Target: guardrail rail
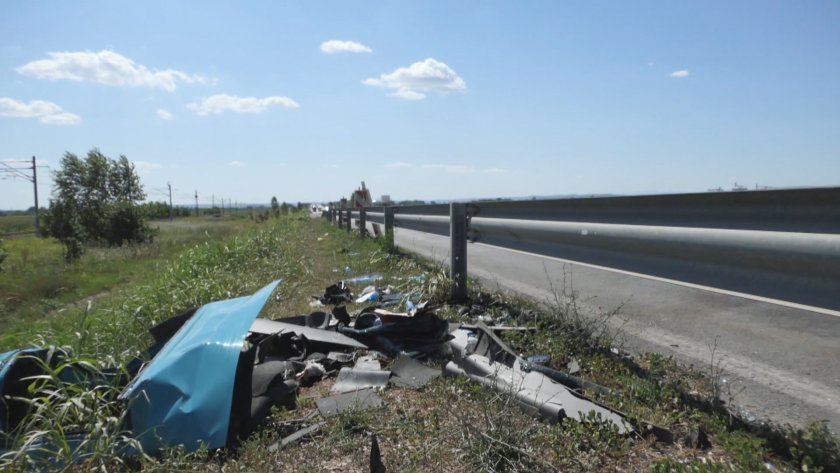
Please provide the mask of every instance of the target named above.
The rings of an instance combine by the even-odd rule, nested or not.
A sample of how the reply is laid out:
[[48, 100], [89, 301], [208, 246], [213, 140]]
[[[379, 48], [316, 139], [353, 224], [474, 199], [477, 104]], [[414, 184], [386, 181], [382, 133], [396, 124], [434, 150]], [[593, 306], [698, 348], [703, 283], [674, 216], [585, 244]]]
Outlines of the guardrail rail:
[[394, 227], [451, 237], [450, 270], [453, 282], [452, 298], [463, 299], [466, 295], [467, 242], [486, 244], [612, 269], [834, 311], [840, 310], [840, 188], [805, 189], [619, 197], [479, 202], [331, 210], [325, 216], [350, 232], [354, 218], [359, 223], [360, 235], [366, 235], [367, 222], [385, 225], [385, 238], [393, 238]]

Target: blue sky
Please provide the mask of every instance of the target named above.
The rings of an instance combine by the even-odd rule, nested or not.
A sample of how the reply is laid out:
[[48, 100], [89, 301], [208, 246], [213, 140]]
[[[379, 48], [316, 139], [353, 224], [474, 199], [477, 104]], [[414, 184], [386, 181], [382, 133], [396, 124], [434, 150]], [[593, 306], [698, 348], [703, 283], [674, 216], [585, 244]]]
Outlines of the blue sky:
[[[83, 155], [94, 146], [113, 158], [123, 154], [135, 162], [150, 198], [161, 199], [167, 182], [172, 183], [176, 203], [192, 204], [195, 189], [204, 205], [214, 198], [246, 202], [335, 200], [365, 181], [375, 198], [420, 199], [600, 193], [630, 194], [701, 191], [734, 183], [780, 187], [840, 185], [840, 2], [834, 1], [619, 1], [473, 2], [313, 2], [154, 1], [0, 2], [0, 160], [27, 159], [34, 155], [55, 169], [65, 151]], [[32, 206], [31, 184], [21, 180], [1, 180], [0, 209]], [[40, 187], [44, 203], [52, 185], [46, 177]]]

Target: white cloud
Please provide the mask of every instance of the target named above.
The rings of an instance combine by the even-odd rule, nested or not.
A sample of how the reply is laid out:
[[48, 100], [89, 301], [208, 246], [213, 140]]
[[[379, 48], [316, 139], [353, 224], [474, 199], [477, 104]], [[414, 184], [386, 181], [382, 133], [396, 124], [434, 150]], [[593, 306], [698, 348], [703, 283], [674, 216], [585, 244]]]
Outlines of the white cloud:
[[362, 81], [363, 85], [382, 87], [397, 90], [389, 95], [408, 100], [421, 100], [425, 98], [425, 93], [431, 91], [441, 93], [466, 90], [465, 81], [452, 69], [447, 65], [432, 58], [417, 62], [407, 67], [399, 68], [390, 73], [382, 74], [377, 78], [369, 78]]
[[163, 166], [158, 163], [143, 161], [134, 161], [133, 163], [135, 167], [138, 171], [148, 171], [152, 170], [159, 169]]
[[164, 109], [157, 109], [156, 112], [157, 117], [161, 119], [162, 120], [172, 120], [175, 116], [170, 112]]
[[56, 125], [74, 125], [81, 122], [81, 117], [72, 113], [66, 112], [58, 105], [51, 102], [39, 100], [34, 100], [27, 103], [22, 102], [6, 97], [0, 97], [0, 116], [6, 117], [23, 118], [38, 118], [41, 123]]
[[405, 168], [412, 167], [412, 164], [405, 162], [395, 162], [393, 163], [385, 164], [384, 167], [387, 168], [393, 168], [391, 169], [400, 168]]
[[494, 168], [487, 168], [482, 170], [481, 172], [485, 174], [504, 174], [509, 173], [509, 171], [505, 169], [501, 168], [497, 168], [493, 167]]
[[679, 70], [672, 72], [670, 75], [671, 78], [684, 78], [689, 76], [689, 71], [687, 70]]
[[261, 113], [272, 107], [291, 108], [298, 108], [299, 104], [290, 98], [281, 96], [273, 96], [261, 98], [251, 97], [240, 97], [223, 94], [219, 94], [204, 98], [200, 101], [188, 104], [187, 108], [202, 116], [214, 114], [219, 114], [228, 111], [239, 113]]
[[190, 84], [210, 82], [207, 78], [172, 69], [152, 70], [128, 58], [110, 50], [103, 50], [98, 52], [87, 51], [71, 52], [48, 52], [49, 58], [33, 61], [15, 69], [19, 74], [47, 80], [68, 80], [80, 82], [90, 82], [112, 86], [145, 87], [174, 91], [178, 83]]
[[244, 162], [236, 160], [235, 160], [228, 163], [228, 166], [235, 167], [244, 167], [246, 164]]
[[352, 41], [334, 40], [329, 40], [322, 43], [320, 47], [321, 51], [328, 54], [332, 54], [341, 52], [360, 53], [371, 53], [372, 49], [360, 43]]
[[397, 91], [388, 95], [408, 100], [415, 101], [422, 100], [426, 97], [425, 94], [408, 89], [400, 89]]

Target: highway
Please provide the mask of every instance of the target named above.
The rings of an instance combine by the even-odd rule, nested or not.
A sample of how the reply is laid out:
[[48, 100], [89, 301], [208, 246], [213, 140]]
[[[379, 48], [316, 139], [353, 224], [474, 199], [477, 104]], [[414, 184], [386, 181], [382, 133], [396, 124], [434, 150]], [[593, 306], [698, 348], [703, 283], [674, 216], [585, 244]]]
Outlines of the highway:
[[[623, 332], [623, 347], [631, 352], [652, 351], [672, 356], [680, 362], [708, 371], [713, 364], [722, 368], [722, 399], [738, 407], [749, 416], [802, 426], [809, 421], [827, 420], [833, 432], [840, 432], [840, 313], [830, 310], [814, 310], [761, 298], [752, 298], [584, 264], [471, 242], [468, 246], [468, 273], [485, 287], [513, 292], [541, 301], [554, 300], [554, 289], [572, 288], [582, 311], [592, 315], [621, 308], [609, 323]], [[449, 238], [397, 227], [394, 240], [399, 248], [445, 265], [449, 264]]]

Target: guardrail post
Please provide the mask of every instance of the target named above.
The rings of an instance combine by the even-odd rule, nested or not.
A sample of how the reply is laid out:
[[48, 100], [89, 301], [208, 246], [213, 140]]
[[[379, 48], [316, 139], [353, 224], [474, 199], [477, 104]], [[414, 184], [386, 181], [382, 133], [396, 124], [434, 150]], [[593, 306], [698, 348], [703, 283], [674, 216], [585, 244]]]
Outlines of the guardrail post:
[[352, 229], [352, 210], [351, 208], [347, 208], [346, 213], [346, 229], [347, 233], [350, 233]]
[[360, 210], [359, 215], [360, 228], [359, 231], [360, 237], [363, 238], [366, 236], [366, 210], [363, 206]]
[[467, 273], [466, 204], [452, 202], [450, 205], [450, 233], [451, 251], [450, 278], [452, 279], [451, 298], [456, 302], [460, 302], [465, 300], [467, 295]]
[[335, 210], [336, 214], [336, 218], [339, 230], [343, 228], [343, 212], [340, 208]]
[[394, 237], [394, 207], [384, 207], [384, 214], [385, 236], [389, 253], [393, 254], [395, 250]]

